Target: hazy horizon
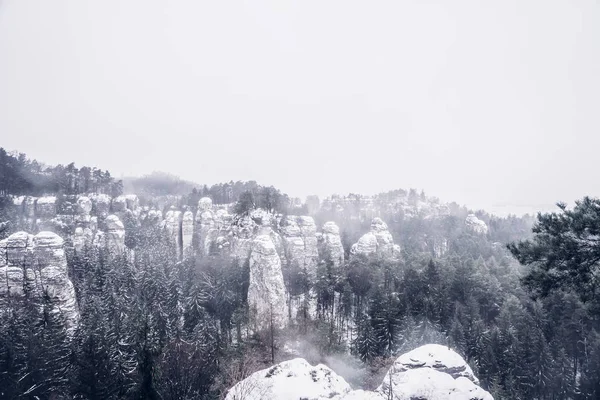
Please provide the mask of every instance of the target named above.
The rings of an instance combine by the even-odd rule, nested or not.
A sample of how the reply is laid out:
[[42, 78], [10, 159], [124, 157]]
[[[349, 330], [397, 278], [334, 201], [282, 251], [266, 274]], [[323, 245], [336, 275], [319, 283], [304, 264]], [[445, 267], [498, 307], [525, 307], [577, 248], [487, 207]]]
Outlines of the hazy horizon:
[[49, 164], [74, 162], [110, 170], [116, 176], [138, 176], [161, 170], [201, 184], [252, 179], [303, 199], [307, 194], [358, 193], [370, 194], [400, 188], [424, 189], [427, 195], [500, 214], [554, 210], [556, 201], [572, 202], [585, 195], [600, 196], [600, 171], [595, 162], [600, 142], [600, 4], [592, 1], [496, 1], [483, 3], [472, 1], [340, 2], [263, 2], [61, 1], [55, 2], [0, 0], [0, 146], [21, 152]]

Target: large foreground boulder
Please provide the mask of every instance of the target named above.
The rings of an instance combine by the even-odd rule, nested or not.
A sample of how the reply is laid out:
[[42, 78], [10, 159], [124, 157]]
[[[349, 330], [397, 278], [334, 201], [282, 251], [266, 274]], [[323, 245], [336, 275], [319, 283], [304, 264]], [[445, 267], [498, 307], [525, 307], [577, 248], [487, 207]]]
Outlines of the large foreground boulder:
[[337, 400], [342, 399], [344, 395], [351, 391], [350, 385], [342, 378], [326, 366], [321, 364], [314, 366], [310, 365], [307, 361], [301, 358], [296, 358], [256, 372], [239, 382], [228, 391], [225, 400], [286, 400], [299, 399], [322, 400]]

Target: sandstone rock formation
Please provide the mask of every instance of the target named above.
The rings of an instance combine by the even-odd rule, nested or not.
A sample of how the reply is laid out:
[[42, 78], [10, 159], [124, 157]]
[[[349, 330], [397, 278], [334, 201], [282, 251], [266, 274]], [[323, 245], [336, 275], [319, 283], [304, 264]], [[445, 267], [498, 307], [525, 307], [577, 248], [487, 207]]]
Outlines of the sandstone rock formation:
[[334, 269], [338, 269], [343, 265], [344, 259], [344, 249], [341, 240], [339, 227], [335, 223], [330, 221], [325, 223], [322, 228], [322, 234], [320, 238], [320, 258], [326, 262], [331, 264]]
[[95, 215], [101, 218], [106, 218], [110, 213], [111, 199], [109, 195], [103, 194], [98, 194], [90, 197]]
[[281, 267], [281, 261], [271, 238], [270, 234], [267, 232], [257, 236], [252, 242], [250, 258], [250, 272], [248, 294], [248, 302], [253, 321], [255, 331], [268, 330], [271, 324], [278, 329], [285, 327], [286, 317], [286, 302], [285, 289]]
[[114, 215], [110, 215], [105, 219], [106, 229], [106, 245], [110, 254], [114, 255], [118, 255], [122, 254], [125, 250], [125, 233], [124, 226], [118, 216]]
[[262, 399], [279, 400], [298, 399], [375, 400], [493, 400], [492, 396], [477, 385], [477, 381], [470, 368], [458, 354], [443, 346], [430, 344], [418, 348], [399, 357], [384, 378], [381, 385], [374, 391], [352, 390], [346, 381], [324, 365], [311, 366], [303, 359], [299, 358], [283, 362], [266, 369], [256, 372], [232, 387], [224, 399], [229, 400], [239, 399], [254, 400]]
[[367, 256], [377, 255], [375, 256], [391, 259], [397, 259], [400, 255], [400, 247], [393, 242], [393, 238], [385, 222], [379, 218], [373, 218], [371, 225], [371, 230], [360, 238], [359, 241], [352, 246], [351, 251], [352, 256], [361, 254]]
[[64, 317], [68, 329], [72, 331], [78, 323], [79, 317], [74, 288], [67, 275], [67, 263], [64, 250], [64, 242], [62, 238], [53, 232], [43, 231], [35, 235], [30, 235], [25, 232], [17, 232], [0, 242], [0, 297], [10, 293], [14, 295], [23, 295], [23, 280], [27, 279], [34, 291], [34, 295], [41, 296], [45, 291], [52, 299], [56, 312], [60, 312]]
[[188, 210], [183, 215], [181, 224], [182, 246], [182, 253], [184, 256], [189, 255], [193, 252], [193, 244], [194, 222], [194, 216], [192, 212]]
[[197, 243], [197, 248], [200, 256], [205, 256], [210, 253], [211, 241], [209, 238], [209, 234], [215, 226], [214, 213], [212, 209], [213, 205], [211, 198], [204, 197], [199, 200], [197, 212], [195, 220], [196, 224], [195, 227], [195, 231]]
[[289, 267], [297, 270], [304, 271], [310, 277], [314, 278], [316, 275], [316, 270], [318, 262], [318, 252], [316, 230], [316, 226], [312, 217], [299, 216], [287, 216], [281, 221], [280, 230], [282, 238], [284, 254]]
[[482, 234], [484, 235], [488, 233], [488, 227], [486, 223], [480, 219], [474, 214], [469, 214], [466, 219], [465, 223], [468, 229], [477, 234]]

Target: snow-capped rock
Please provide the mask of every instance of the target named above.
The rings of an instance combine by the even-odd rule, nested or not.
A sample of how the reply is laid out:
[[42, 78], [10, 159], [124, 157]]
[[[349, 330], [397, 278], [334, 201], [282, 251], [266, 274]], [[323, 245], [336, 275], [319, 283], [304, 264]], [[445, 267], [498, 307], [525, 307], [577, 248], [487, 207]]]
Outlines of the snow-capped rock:
[[277, 328], [284, 328], [286, 319], [286, 305], [285, 289], [281, 267], [281, 261], [270, 235], [266, 233], [257, 236], [252, 242], [250, 258], [250, 270], [248, 294], [248, 303], [252, 314], [254, 329], [257, 331], [268, 329], [272, 323]]
[[112, 199], [112, 212], [115, 213], [119, 213], [125, 211], [127, 208], [127, 200], [125, 196], [119, 196]]
[[77, 213], [80, 215], [88, 215], [91, 213], [92, 207], [92, 201], [86, 196], [79, 196], [77, 199]]
[[489, 229], [486, 223], [480, 219], [474, 214], [469, 214], [466, 219], [465, 223], [468, 229], [475, 233], [480, 234], [487, 234]]
[[436, 400], [440, 399], [467, 400], [494, 400], [489, 393], [477, 386], [478, 380], [469, 366], [463, 358], [452, 350], [445, 346], [434, 344], [428, 344], [413, 350], [398, 357], [384, 378], [381, 385], [376, 389], [380, 394], [387, 395], [392, 392], [395, 399], [400, 400], [419, 399]]
[[209, 254], [212, 246], [212, 240], [217, 238], [212, 236], [217, 236], [209, 233], [215, 228], [215, 215], [213, 211], [213, 203], [211, 199], [207, 197], [203, 197], [198, 202], [198, 209], [196, 215], [194, 228], [197, 244], [197, 248], [200, 256], [205, 256]]
[[307, 361], [301, 358], [296, 358], [253, 373], [247, 378], [239, 382], [228, 391], [225, 400], [289, 400], [296, 399], [319, 400], [341, 400], [346, 393], [350, 392], [351, 388], [347, 382], [326, 366], [321, 364], [314, 366], [310, 365]]
[[106, 229], [106, 245], [108, 249], [110, 254], [115, 255], [119, 255], [123, 253], [125, 249], [125, 241], [124, 243], [125, 233], [124, 226], [123, 224], [117, 215], [110, 215], [105, 219]]
[[335, 223], [330, 221], [325, 223], [322, 228], [320, 251], [320, 258], [326, 262], [330, 263], [336, 269], [342, 267], [344, 260], [344, 249], [341, 240], [339, 227]]
[[50, 219], [56, 217], [56, 197], [52, 196], [44, 196], [46, 197], [41, 197], [37, 199], [36, 206], [36, 217], [42, 219]]
[[309, 277], [316, 277], [316, 269], [318, 262], [318, 254], [316, 230], [316, 226], [312, 217], [302, 216], [287, 216], [282, 220], [280, 229], [283, 242], [283, 247], [286, 260], [290, 268], [305, 271]]
[[94, 214], [101, 218], [105, 218], [109, 215], [110, 211], [111, 199], [107, 194], [98, 194], [91, 196], [92, 203], [93, 207], [92, 207]]
[[181, 255], [179, 244], [181, 241], [181, 231], [180, 227], [181, 221], [181, 211], [176, 210], [174, 206], [172, 206], [169, 211], [167, 211], [165, 215], [164, 226], [168, 236], [175, 249], [176, 252], [179, 258]]
[[351, 254], [356, 255], [376, 255], [380, 257], [392, 259], [400, 257], [400, 249], [399, 245], [394, 244], [393, 238], [385, 222], [379, 218], [373, 218], [371, 225], [371, 230], [360, 238], [351, 248]]
[[182, 221], [182, 226], [181, 224], [183, 255], [185, 256], [190, 254], [193, 250], [193, 243], [194, 221], [194, 217], [192, 212], [188, 210], [183, 214]]

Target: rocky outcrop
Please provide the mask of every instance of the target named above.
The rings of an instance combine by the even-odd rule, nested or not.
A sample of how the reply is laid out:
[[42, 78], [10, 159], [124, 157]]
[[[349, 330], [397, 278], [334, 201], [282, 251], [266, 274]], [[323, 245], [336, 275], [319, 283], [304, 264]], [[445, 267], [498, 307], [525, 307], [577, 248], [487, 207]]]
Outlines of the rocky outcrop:
[[[125, 231], [124, 226], [118, 216], [114, 215], [110, 215], [105, 219], [106, 231], [105, 239], [106, 241], [106, 246], [108, 250], [110, 255], [121, 255], [125, 250]], [[102, 238], [97, 241], [101, 242]], [[99, 236], [103, 236], [101, 232]]]
[[269, 232], [263, 232], [252, 241], [249, 266], [250, 272], [248, 294], [248, 302], [251, 314], [252, 324], [255, 331], [262, 331], [270, 328], [271, 324], [277, 329], [285, 327], [286, 315], [286, 302], [285, 289], [281, 267], [281, 261]]
[[48, 220], [56, 217], [56, 197], [52, 196], [47, 196], [45, 197], [41, 197], [37, 199], [36, 206], [36, 218]]
[[175, 249], [178, 256], [181, 257], [180, 245], [181, 241], [181, 211], [176, 210], [175, 207], [172, 206], [170, 210], [165, 214], [164, 226], [168, 237], [171, 241]]
[[182, 252], [183, 256], [191, 255], [193, 252], [193, 244], [194, 222], [194, 216], [192, 212], [188, 210], [183, 215], [181, 224], [182, 246]]
[[204, 197], [199, 200], [197, 212], [195, 220], [196, 223], [195, 230], [198, 252], [200, 256], [205, 256], [209, 254], [212, 243], [209, 237], [209, 233], [215, 228], [215, 216], [212, 209], [213, 205], [211, 198]]
[[474, 214], [469, 214], [466, 219], [465, 222], [467, 229], [474, 233], [484, 235], [488, 233], [488, 227], [486, 223], [480, 219]]
[[19, 296], [24, 294], [24, 278], [28, 281], [34, 295], [41, 296], [44, 292], [48, 294], [54, 307], [54, 311], [62, 313], [69, 331], [73, 330], [78, 322], [79, 318], [74, 288], [67, 274], [67, 263], [64, 248], [64, 242], [62, 238], [53, 232], [43, 231], [34, 236], [23, 232], [18, 232], [1, 241], [0, 242], [0, 297], [10, 294]]
[[246, 216], [241, 218], [234, 223], [231, 228], [232, 233], [231, 246], [231, 253], [233, 257], [242, 262], [249, 259], [252, 248], [252, 240], [258, 228], [257, 224], [249, 217]]
[[316, 231], [316, 226], [312, 217], [302, 216], [287, 216], [281, 221], [280, 228], [286, 262], [291, 269], [302, 271], [312, 278], [316, 278], [316, 270], [318, 262], [318, 251]]
[[326, 366], [319, 364], [315, 368], [303, 359], [299, 358], [283, 362], [266, 369], [256, 372], [232, 387], [226, 395], [225, 400], [243, 399], [252, 400], [264, 399], [279, 400], [298, 399], [377, 400], [493, 400], [492, 396], [477, 385], [477, 381], [470, 368], [458, 354], [443, 346], [429, 344], [418, 348], [399, 357], [387, 373], [379, 387], [374, 391], [352, 390], [346, 381]]
[[322, 228], [322, 233], [320, 237], [319, 249], [320, 259], [330, 264], [334, 269], [338, 269], [343, 265], [344, 259], [344, 249], [341, 240], [339, 227], [335, 223], [330, 221], [325, 223]]
[[111, 199], [109, 195], [103, 194], [97, 194], [90, 196], [93, 206], [92, 209], [94, 214], [100, 218], [106, 218], [110, 213]]
[[400, 247], [394, 243], [393, 238], [385, 222], [379, 218], [373, 218], [371, 225], [371, 230], [360, 238], [351, 248], [351, 254], [353, 255], [376, 256], [388, 259], [396, 259], [400, 257]]
[[339, 400], [347, 393], [351, 391], [350, 385], [342, 378], [325, 365], [312, 366], [305, 359], [297, 358], [277, 364], [272, 367], [258, 371], [238, 383], [228, 391], [225, 400], [262, 400], [266, 399], [275, 400], [305, 399], [318, 400]]

